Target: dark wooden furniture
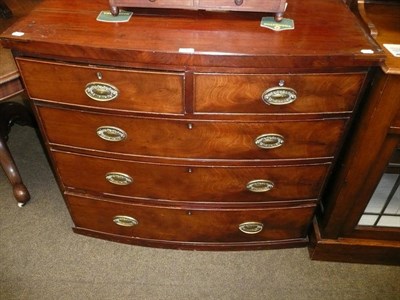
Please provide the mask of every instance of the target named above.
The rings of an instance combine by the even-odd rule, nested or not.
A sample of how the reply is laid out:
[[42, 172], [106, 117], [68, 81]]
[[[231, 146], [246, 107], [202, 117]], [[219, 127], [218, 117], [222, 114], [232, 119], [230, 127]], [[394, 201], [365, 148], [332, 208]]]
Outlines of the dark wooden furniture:
[[[398, 161], [396, 153], [399, 146], [400, 136], [400, 59], [387, 52], [387, 58], [375, 76], [367, 101], [367, 105], [362, 109], [359, 121], [356, 125], [356, 130], [346, 151], [342, 165], [333, 178], [332, 185], [326, 194], [325, 211], [314, 223], [314, 236], [310, 250], [311, 258], [319, 260], [327, 260], [385, 264], [400, 264], [400, 192], [393, 181], [394, 188], [390, 194], [391, 188], [386, 187], [382, 196], [375, 196], [371, 199], [384, 173], [397, 173], [394, 177], [399, 177], [397, 168], [391, 170], [387, 168], [390, 163]], [[385, 43], [400, 44], [400, 4], [382, 2], [366, 3], [362, 14], [375, 25], [367, 24], [366, 28], [372, 28], [378, 42], [383, 48]], [[377, 209], [377, 213], [367, 213], [372, 209], [366, 207], [375, 198], [382, 201], [382, 205]], [[393, 208], [388, 212], [389, 206], [383, 202], [387, 199]]]
[[136, 13], [129, 23], [96, 23], [98, 12], [107, 8], [105, 1], [45, 1], [26, 18], [6, 31], [2, 37], [3, 45], [13, 50], [26, 87], [30, 97], [67, 205], [75, 225], [74, 232], [126, 243], [186, 249], [262, 249], [266, 248], [304, 246], [308, 243], [307, 232], [324, 187], [342, 146], [360, 102], [360, 97], [369, 81], [370, 72], [384, 57], [380, 48], [364, 34], [356, 19], [341, 0], [324, 0], [295, 1], [288, 7], [287, 16], [295, 20], [296, 29], [279, 33], [260, 27], [261, 14], [179, 11], [171, 15], [159, 10], [142, 11], [143, 15]]
[[11, 184], [13, 188], [13, 193], [20, 207], [30, 200], [30, 195], [21, 178], [20, 174], [6, 143], [8, 139], [8, 135], [13, 124], [17, 123], [21, 125], [29, 125], [33, 126], [34, 122], [32, 112], [23, 104], [15, 102], [6, 102], [5, 100], [22, 93], [24, 90], [20, 80], [20, 74], [14, 62], [14, 60], [10, 50], [0, 47], [0, 59], [1, 63], [0, 78], [0, 164]]
[[156, 8], [200, 10], [223, 11], [241, 11], [254, 12], [275, 13], [275, 21], [281, 21], [287, 4], [285, 0], [217, 0], [219, 1], [211, 0], [137, 0], [109, 0], [111, 11], [113, 15], [118, 15], [120, 7], [152, 8]]
[[12, 12], [6, 3], [2, 0], [0, 0], [0, 18], [4, 18], [7, 19], [12, 17], [13, 16]]

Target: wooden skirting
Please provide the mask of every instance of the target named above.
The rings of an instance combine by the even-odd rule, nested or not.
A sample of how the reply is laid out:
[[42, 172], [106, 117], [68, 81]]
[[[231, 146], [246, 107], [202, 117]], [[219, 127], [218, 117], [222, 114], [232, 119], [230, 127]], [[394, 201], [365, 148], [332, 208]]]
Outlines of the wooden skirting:
[[310, 234], [310, 239], [309, 252], [311, 259], [315, 260], [330, 261], [356, 263], [381, 264], [390, 265], [400, 265], [400, 242], [394, 241], [376, 240], [376, 241], [348, 238], [342, 238], [335, 240], [322, 238], [319, 229], [317, 220], [314, 218], [313, 227]]

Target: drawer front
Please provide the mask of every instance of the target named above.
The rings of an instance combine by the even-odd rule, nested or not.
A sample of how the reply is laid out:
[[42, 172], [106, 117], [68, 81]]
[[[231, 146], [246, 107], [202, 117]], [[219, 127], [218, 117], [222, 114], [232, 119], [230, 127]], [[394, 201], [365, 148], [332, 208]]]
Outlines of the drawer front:
[[330, 157], [334, 155], [346, 124], [346, 119], [303, 121], [239, 122], [203, 121], [152, 119], [116, 116], [44, 107], [38, 107], [40, 116], [45, 130], [50, 143], [134, 155], [160, 157], [184, 158], [221, 159], [277, 159], [323, 157]]
[[257, 166], [217, 166], [203, 165], [199, 166], [181, 165], [158, 164], [110, 159], [53, 151], [52, 154], [59, 174], [63, 183], [67, 187], [99, 193], [146, 198], [180, 201], [213, 202], [261, 202], [287, 200], [318, 199], [319, 195], [330, 165], [326, 164], [263, 167]]
[[181, 114], [183, 110], [183, 74], [175, 73], [150, 72], [94, 67], [90, 67], [21, 59], [17, 59], [30, 98], [69, 104], [107, 109], [146, 112], [170, 113]]
[[122, 0], [112, 0], [109, 2], [113, 5], [119, 5], [123, 7], [125, 5], [131, 7], [152, 8], [150, 7], [157, 8], [186, 8], [190, 9], [193, 8], [194, 3], [192, 2], [195, 0], [128, 0], [130, 1]]
[[213, 74], [196, 74], [194, 80], [195, 90], [194, 94], [195, 100], [194, 106], [196, 112], [205, 113], [248, 113], [252, 114], [285, 113], [315, 113], [338, 112], [349, 112], [353, 110], [361, 86], [364, 80], [365, 74], [358, 73], [356, 74], [323, 74], [309, 75], [305, 74], [289, 75], [235, 75]]
[[245, 0], [241, 1], [233, 0], [199, 0], [199, 7], [203, 8], [216, 9], [234, 10], [253, 11], [266, 11], [270, 12], [283, 11], [284, 3], [287, 1], [277, 0], [267, 0], [269, 1], [261, 0]]
[[240, 242], [305, 238], [315, 207], [310, 205], [282, 208], [254, 209], [215, 209], [211, 210], [201, 209], [186, 209], [169, 207], [140, 205], [98, 200], [68, 195], [67, 200], [74, 223], [76, 227], [117, 235], [136, 238], [183, 242]]

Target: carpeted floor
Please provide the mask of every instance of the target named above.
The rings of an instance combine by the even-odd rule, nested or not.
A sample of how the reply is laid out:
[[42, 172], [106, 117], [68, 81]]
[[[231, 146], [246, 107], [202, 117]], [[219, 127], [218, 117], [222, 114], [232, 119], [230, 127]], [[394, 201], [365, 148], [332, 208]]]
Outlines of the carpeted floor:
[[0, 300], [23, 299], [41, 300], [48, 299], [151, 299], [241, 299], [359, 299], [400, 299], [400, 267], [310, 261], [307, 248], [241, 252], [203, 252], [156, 249], [119, 244], [74, 234], [71, 229], [72, 222], [35, 132], [32, 128], [15, 125], [11, 131], [9, 144], [19, 169], [32, 197], [31, 201], [22, 209], [17, 206], [5, 175], [0, 171]]

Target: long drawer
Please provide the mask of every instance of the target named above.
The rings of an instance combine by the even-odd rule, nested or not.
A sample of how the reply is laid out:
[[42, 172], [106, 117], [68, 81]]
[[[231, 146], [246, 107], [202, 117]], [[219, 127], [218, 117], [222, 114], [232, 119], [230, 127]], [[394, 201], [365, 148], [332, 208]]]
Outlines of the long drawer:
[[165, 0], [156, 0], [158, 1], [153, 0], [149, 1], [150, 0], [131, 0], [127, 1], [121, 0], [111, 0], [110, 3], [112, 5], [116, 5], [132, 7], [156, 8], [183, 8], [192, 9], [194, 5], [194, 0], [181, 0], [177, 1]]
[[347, 119], [341, 119], [298, 121], [259, 121], [255, 122], [243, 121], [218, 121], [178, 120], [150, 118], [127, 117], [45, 107], [38, 107], [40, 117], [50, 143], [104, 151], [123, 153], [129, 155], [136, 155], [158, 157], [187, 158], [218, 159], [290, 159], [322, 157], [332, 157], [336, 153]]
[[183, 201], [210, 202], [260, 202], [290, 200], [314, 199], [318, 198], [330, 164], [275, 166], [264, 167], [260, 166], [245, 166], [179, 165], [159, 164], [111, 159], [62, 152], [52, 151], [56, 167], [64, 185], [68, 187], [93, 192], [143, 198]]
[[273, 0], [269, 1], [261, 0], [245, 0], [241, 1], [229, 0], [221, 0], [217, 1], [213, 0], [198, 0], [194, 2], [198, 2], [198, 7], [212, 10], [224, 10], [247, 11], [256, 11], [279, 12], [284, 12], [285, 2], [287, 1]]
[[152, 8], [168, 8], [191, 9], [195, 9], [222, 10], [245, 11], [253, 11], [284, 12], [285, 1], [279, 0], [244, 0], [240, 1], [230, 0], [180, 0], [176, 1], [166, 0], [128, 0], [130, 1], [122, 0], [110, 0], [110, 4], [113, 6], [120, 6]]
[[30, 98], [54, 102], [107, 109], [132, 111], [183, 114], [183, 99], [184, 95], [183, 88], [184, 77], [182, 73], [165, 72], [139, 71], [124, 69], [116, 69], [101, 67], [66, 64], [18, 58], [17, 62], [21, 71]]
[[67, 195], [66, 198], [74, 224], [77, 228], [86, 229], [98, 232], [140, 239], [183, 242], [210, 242], [214, 243], [297, 239], [306, 237], [307, 231], [315, 206], [311, 204], [291, 207], [252, 209], [200, 209], [169, 207], [131, 204], [87, 198], [74, 195]]
[[249, 113], [253, 114], [282, 113], [318, 113], [341, 112], [352, 112], [365, 77], [365, 73], [341, 74], [278, 74], [274, 75], [246, 74], [207, 74], [197, 73], [194, 77], [194, 111], [201, 113]]

